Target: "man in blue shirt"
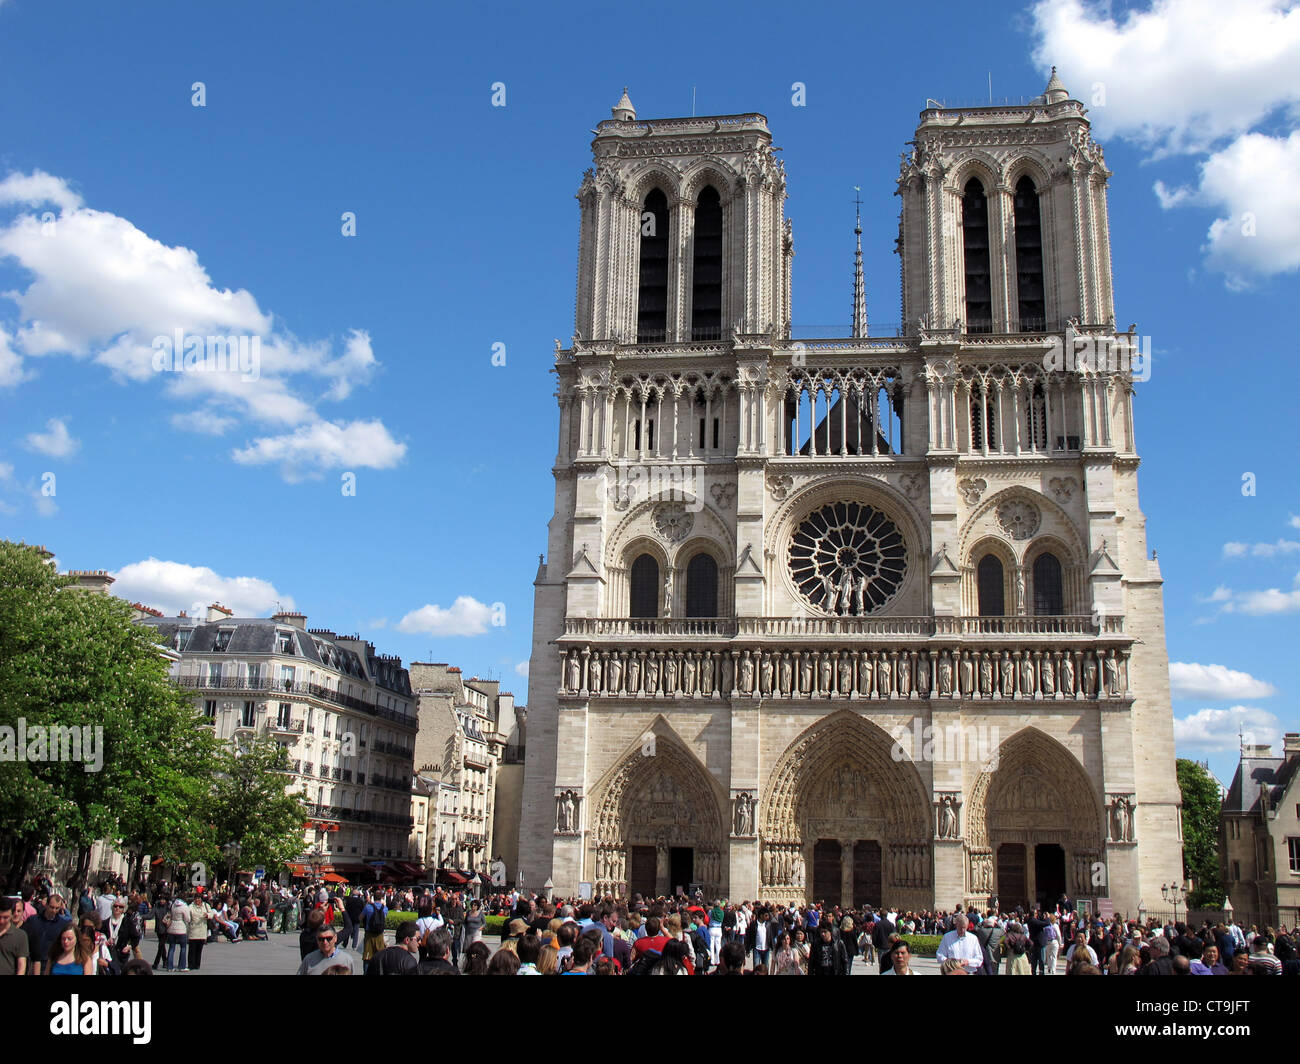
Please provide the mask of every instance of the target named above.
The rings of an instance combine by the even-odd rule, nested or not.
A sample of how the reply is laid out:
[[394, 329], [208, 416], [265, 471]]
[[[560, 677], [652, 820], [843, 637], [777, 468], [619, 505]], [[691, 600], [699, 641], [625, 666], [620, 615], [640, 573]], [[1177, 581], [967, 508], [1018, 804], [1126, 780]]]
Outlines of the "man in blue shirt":
[[61, 932], [64, 926], [71, 922], [71, 917], [65, 910], [65, 901], [59, 893], [52, 893], [48, 898], [43, 908], [23, 923], [22, 929], [27, 936], [29, 945], [29, 963], [28, 970], [34, 975], [44, 974], [43, 970], [50, 947]]
[[374, 956], [383, 951], [385, 947], [384, 927], [386, 922], [387, 909], [381, 892], [375, 891], [370, 900], [363, 909], [361, 915], [361, 926], [364, 934], [363, 961], [367, 967]]

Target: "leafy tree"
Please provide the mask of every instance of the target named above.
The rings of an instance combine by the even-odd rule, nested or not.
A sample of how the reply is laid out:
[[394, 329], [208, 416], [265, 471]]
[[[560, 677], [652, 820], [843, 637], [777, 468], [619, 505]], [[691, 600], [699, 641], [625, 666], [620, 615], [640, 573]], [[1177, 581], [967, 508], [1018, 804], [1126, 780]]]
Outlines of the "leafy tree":
[[[72, 579], [59, 576], [38, 548], [0, 540], [0, 724], [15, 729], [76, 729], [78, 737], [59, 752], [48, 747], [42, 760], [0, 760], [0, 818], [12, 843], [11, 884], [27, 878], [38, 850], [49, 842], [78, 850], [79, 861], [70, 886], [85, 882], [92, 843], [108, 837], [147, 846], [155, 843], [156, 829], [143, 810], [146, 798], [177, 838], [192, 833], [203, 781], [211, 780], [213, 744], [192, 701], [169, 680], [167, 663], [148, 630], [132, 622], [130, 605], [110, 596], [70, 589]], [[79, 759], [55, 759], [57, 753], [80, 754]]]
[[1176, 763], [1177, 776], [1182, 798], [1183, 850], [1184, 875], [1195, 883], [1195, 888], [1188, 900], [1189, 907], [1216, 907], [1223, 903], [1224, 891], [1220, 879], [1219, 856], [1219, 835], [1221, 803], [1218, 785], [1205, 767], [1192, 760], [1178, 759]]
[[[239, 866], [245, 868], [260, 864], [273, 871], [297, 856], [303, 850], [303, 824], [306, 818], [306, 808], [300, 795], [285, 792], [288, 753], [280, 744], [264, 736], [256, 736], [250, 740], [224, 747], [218, 754], [215, 779], [208, 805], [214, 841], [219, 849], [234, 843], [240, 847]], [[228, 868], [228, 860], [224, 855], [216, 861], [216, 867]]]

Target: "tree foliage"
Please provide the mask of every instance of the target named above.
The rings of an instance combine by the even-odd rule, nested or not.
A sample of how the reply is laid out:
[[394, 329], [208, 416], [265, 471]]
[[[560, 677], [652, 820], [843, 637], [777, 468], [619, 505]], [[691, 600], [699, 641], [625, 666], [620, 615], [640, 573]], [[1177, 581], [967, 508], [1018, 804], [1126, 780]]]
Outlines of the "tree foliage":
[[210, 804], [215, 843], [221, 848], [235, 842], [239, 847], [239, 865], [246, 870], [260, 864], [273, 870], [297, 856], [303, 850], [303, 828], [306, 812], [301, 795], [285, 793], [288, 752], [276, 742], [261, 735], [248, 741], [223, 748], [218, 754], [215, 779]]
[[1176, 763], [1177, 776], [1182, 798], [1183, 850], [1184, 873], [1196, 886], [1188, 901], [1191, 907], [1215, 907], [1222, 904], [1224, 893], [1220, 878], [1219, 851], [1219, 835], [1221, 802], [1218, 784], [1205, 767], [1192, 760], [1178, 759]]

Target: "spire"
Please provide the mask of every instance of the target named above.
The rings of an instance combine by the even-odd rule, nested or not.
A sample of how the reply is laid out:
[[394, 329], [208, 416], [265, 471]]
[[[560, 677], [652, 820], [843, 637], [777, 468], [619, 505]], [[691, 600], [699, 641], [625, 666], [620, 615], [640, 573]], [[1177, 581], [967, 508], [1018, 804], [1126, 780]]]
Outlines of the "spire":
[[853, 302], [853, 321], [852, 336], [856, 338], [866, 338], [868, 330], [861, 243], [860, 198], [860, 187], [855, 185], [855, 206], [856, 210], [855, 223], [856, 248], [855, 253], [855, 272]]
[[626, 121], [633, 121], [636, 117], [635, 109], [629, 98], [626, 85], [624, 86], [623, 94], [618, 102], [612, 109], [612, 115], [615, 120]]
[[1052, 104], [1060, 102], [1069, 98], [1068, 92], [1057, 74], [1056, 66], [1052, 66], [1050, 79], [1044, 91], [1045, 103]]

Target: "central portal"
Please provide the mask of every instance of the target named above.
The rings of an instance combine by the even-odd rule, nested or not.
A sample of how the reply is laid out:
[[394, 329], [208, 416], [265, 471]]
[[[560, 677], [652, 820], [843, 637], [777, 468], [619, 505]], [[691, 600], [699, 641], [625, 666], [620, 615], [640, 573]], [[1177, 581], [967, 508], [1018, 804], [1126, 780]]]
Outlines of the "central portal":
[[670, 851], [669, 886], [672, 893], [683, 892], [689, 892], [694, 876], [694, 849], [687, 847], [673, 847]]
[[824, 902], [826, 906], [835, 906], [841, 903], [842, 876], [841, 871], [842, 847], [838, 841], [822, 839], [815, 844], [813, 855], [813, 869], [812, 896], [814, 900]]
[[853, 854], [853, 906], [860, 908], [867, 905], [877, 907], [883, 903], [882, 865], [882, 851], [878, 842], [860, 840], [855, 843]]

